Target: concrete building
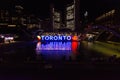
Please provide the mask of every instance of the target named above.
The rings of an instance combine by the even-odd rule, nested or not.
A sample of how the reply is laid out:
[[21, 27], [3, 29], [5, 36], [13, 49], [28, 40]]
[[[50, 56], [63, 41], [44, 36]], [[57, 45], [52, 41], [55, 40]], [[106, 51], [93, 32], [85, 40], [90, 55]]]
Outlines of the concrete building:
[[0, 25], [8, 25], [10, 20], [10, 14], [8, 10], [5, 10], [1, 9], [0, 12]]
[[56, 9], [52, 3], [50, 6], [50, 20], [51, 26], [50, 24], [51, 28], [50, 31], [55, 31], [61, 28], [62, 22], [62, 18], [61, 20], [62, 16], [62, 11]]
[[66, 28], [71, 29], [73, 32], [75, 29], [75, 13], [74, 9], [75, 11], [75, 7], [74, 3], [70, 4], [66, 7]]
[[65, 5], [63, 10], [64, 11], [61, 11], [57, 10], [53, 4], [50, 5], [50, 20], [51, 26], [50, 24], [51, 28], [50, 26], [50, 31], [55, 31], [57, 29], [70, 29], [71, 31], [75, 31], [80, 32], [81, 28], [80, 23], [80, 1], [78, 0], [74, 0], [69, 4], [63, 4], [66, 5], [66, 8]]
[[61, 27], [61, 12], [56, 10], [54, 10], [54, 15], [53, 22], [54, 22], [53, 26], [54, 30], [60, 29]]
[[41, 27], [41, 20], [37, 17], [34, 15], [26, 15], [26, 18], [23, 19], [25, 19], [25, 23], [23, 22], [25, 26], [26, 24], [27, 29], [37, 28], [40, 29]]
[[65, 11], [66, 15], [66, 21], [65, 19], [66, 27], [67, 28], [73, 30], [71, 31], [76, 31], [80, 32], [80, 26], [81, 28], [80, 23], [80, 7], [79, 9], [80, 5], [80, 1], [78, 0], [72, 0], [74, 1], [70, 3], [72, 4], [67, 4]]
[[41, 29], [48, 32], [54, 30], [52, 29], [51, 28], [51, 19], [49, 17], [48, 19], [42, 20], [41, 21]]

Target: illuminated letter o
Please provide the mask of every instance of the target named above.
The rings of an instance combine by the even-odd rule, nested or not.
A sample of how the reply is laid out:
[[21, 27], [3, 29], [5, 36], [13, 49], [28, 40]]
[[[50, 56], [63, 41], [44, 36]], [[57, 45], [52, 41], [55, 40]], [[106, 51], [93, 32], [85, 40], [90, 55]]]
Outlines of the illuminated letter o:
[[54, 36], [54, 40], [58, 40], [58, 37], [56, 36]]
[[71, 36], [67, 36], [67, 40], [71, 40]]
[[49, 36], [45, 36], [45, 40], [49, 40]]

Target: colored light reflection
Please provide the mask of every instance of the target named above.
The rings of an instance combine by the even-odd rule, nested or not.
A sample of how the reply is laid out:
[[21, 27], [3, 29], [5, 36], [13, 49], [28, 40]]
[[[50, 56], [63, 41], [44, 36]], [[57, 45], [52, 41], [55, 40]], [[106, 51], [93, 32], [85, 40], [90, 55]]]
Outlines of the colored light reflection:
[[71, 42], [52, 42], [44, 43], [38, 42], [36, 48], [36, 50], [72, 50], [71, 47]]
[[78, 44], [79, 46], [78, 42], [74, 42], [68, 41], [70, 42], [44, 42], [46, 43], [42, 42], [38, 42], [36, 46], [36, 54], [40, 56], [40, 59], [42, 56], [43, 59], [48, 61], [53, 60], [63, 60], [64, 57], [66, 61], [67, 60], [70, 60], [71, 57], [73, 61], [75, 57], [77, 52]]
[[75, 54], [79, 53], [77, 52], [78, 46], [79, 45], [78, 42], [72, 42], [72, 52]]

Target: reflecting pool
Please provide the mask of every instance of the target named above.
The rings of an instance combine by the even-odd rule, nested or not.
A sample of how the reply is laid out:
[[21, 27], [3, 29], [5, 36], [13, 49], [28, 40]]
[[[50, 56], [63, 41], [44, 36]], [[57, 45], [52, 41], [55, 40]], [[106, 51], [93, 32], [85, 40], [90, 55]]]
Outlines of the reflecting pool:
[[62, 59], [69, 60], [70, 58], [73, 59], [74, 59], [75, 55], [78, 54], [77, 50], [80, 43], [78, 42], [72, 42], [68, 41], [70, 42], [38, 42], [36, 46], [36, 53], [39, 57], [41, 55], [44, 60], [64, 60]]

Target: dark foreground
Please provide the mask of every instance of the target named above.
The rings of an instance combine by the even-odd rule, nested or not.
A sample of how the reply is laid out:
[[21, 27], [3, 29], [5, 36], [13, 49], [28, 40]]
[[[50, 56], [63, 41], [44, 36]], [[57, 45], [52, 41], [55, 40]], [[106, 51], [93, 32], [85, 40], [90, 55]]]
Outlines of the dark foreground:
[[64, 62], [63, 64], [63, 62], [56, 65], [59, 66], [59, 65], [63, 68], [55, 68], [55, 64], [39, 63], [33, 63], [17, 64], [1, 64], [0, 67], [0, 80], [30, 80], [59, 80], [63, 79], [61, 80], [70, 79], [88, 79], [86, 80], [90, 79], [97, 80], [95, 79], [99, 80], [103, 79], [103, 80], [107, 79], [114, 80], [120, 78], [119, 76], [120, 68], [119, 70], [120, 65], [118, 64], [93, 64], [95, 65], [90, 64], [86, 64], [74, 62]]
[[63, 68], [55, 68], [50, 64], [37, 64], [29, 63], [31, 64], [13, 65], [7, 65], [3, 66], [3, 64], [0, 68], [1, 73], [0, 78], [0, 80], [10, 80], [8, 79], [17, 80], [50, 80], [48, 79], [53, 80], [59, 80], [63, 79], [61, 80], [70, 79], [79, 79], [77, 80], [81, 79], [88, 80], [88, 79], [97, 80], [95, 79], [99, 80], [103, 79], [103, 80], [107, 79], [112, 80], [118, 79], [120, 78], [119, 76], [120, 68], [119, 70], [120, 65], [110, 65], [112, 64], [106, 65], [108, 64], [103, 65], [103, 64], [95, 66], [94, 67], [87, 64], [88, 65], [83, 66], [83, 64], [72, 63], [68, 64], [70, 63], [65, 63], [63, 66]]

